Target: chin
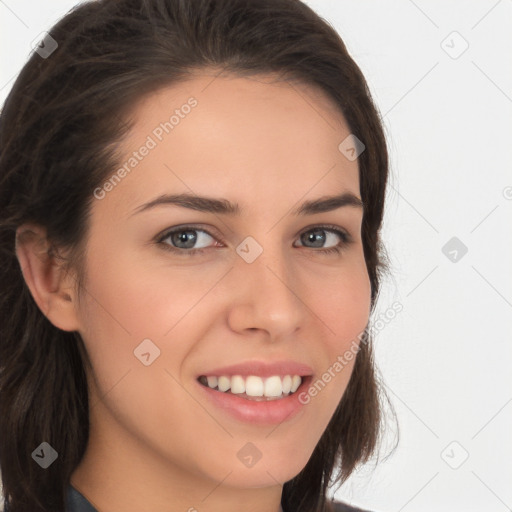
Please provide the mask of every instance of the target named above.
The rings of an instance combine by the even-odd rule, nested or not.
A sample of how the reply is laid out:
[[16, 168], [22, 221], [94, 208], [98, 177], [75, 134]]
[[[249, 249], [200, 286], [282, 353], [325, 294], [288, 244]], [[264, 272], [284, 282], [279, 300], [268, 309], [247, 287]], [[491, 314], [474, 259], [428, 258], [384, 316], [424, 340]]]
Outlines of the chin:
[[[284, 485], [284, 483], [294, 478], [303, 468], [298, 466], [293, 468], [289, 467], [277, 467], [266, 466], [260, 461], [261, 467], [257, 470], [256, 466], [245, 471], [237, 468], [229, 475], [223, 483], [223, 485], [239, 488], [250, 488], [255, 489], [260, 488], [271, 487], [277, 485]], [[226, 474], [231, 470], [226, 469]]]

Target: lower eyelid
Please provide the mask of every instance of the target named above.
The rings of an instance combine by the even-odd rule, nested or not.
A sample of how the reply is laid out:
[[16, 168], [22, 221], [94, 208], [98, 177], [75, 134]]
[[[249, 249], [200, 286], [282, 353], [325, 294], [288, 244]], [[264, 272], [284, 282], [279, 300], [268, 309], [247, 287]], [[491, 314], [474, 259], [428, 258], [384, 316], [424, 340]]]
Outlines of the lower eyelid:
[[[209, 236], [216, 242], [220, 242], [222, 244], [226, 244], [223, 240], [204, 229], [188, 226], [178, 229], [169, 231], [158, 237], [157, 236], [156, 242], [166, 247], [165, 249], [185, 254], [192, 254], [204, 251], [215, 247], [215, 245], [201, 248], [182, 249], [182, 248], [175, 247], [171, 244], [165, 243], [163, 242], [173, 234], [188, 231], [194, 231], [206, 233]], [[337, 246], [325, 248], [312, 248], [302, 245], [299, 247], [306, 247], [307, 249], [311, 249], [317, 252], [327, 251], [336, 247], [341, 247], [350, 243], [352, 239], [349, 233], [337, 228], [319, 225], [321, 226], [314, 226], [303, 231], [298, 236], [298, 238], [307, 233], [316, 230], [323, 230], [339, 236], [340, 242]]]
[[214, 235], [210, 233], [204, 229], [189, 227], [185, 227], [183, 228], [177, 229], [166, 232], [162, 235], [157, 237], [155, 241], [157, 244], [161, 244], [169, 248], [174, 249], [180, 252], [184, 252], [192, 253], [190, 252], [205, 250], [211, 247], [214, 247], [214, 245], [202, 248], [183, 249], [176, 247], [169, 243], [163, 243], [174, 234], [189, 231], [193, 231], [205, 233], [207, 235], [215, 242], [219, 242], [224, 243], [219, 237]]

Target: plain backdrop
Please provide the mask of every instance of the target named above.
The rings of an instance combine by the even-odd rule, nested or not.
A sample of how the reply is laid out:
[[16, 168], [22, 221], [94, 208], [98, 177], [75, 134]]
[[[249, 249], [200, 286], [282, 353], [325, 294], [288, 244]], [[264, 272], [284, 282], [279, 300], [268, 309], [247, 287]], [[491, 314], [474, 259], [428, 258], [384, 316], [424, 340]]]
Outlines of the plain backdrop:
[[[391, 276], [385, 280], [374, 320], [381, 319], [376, 339], [376, 359], [384, 384], [398, 416], [400, 434], [398, 447], [389, 453], [397, 437], [391, 420], [379, 459], [364, 466], [336, 491], [335, 497], [376, 512], [427, 511], [503, 512], [512, 508], [512, 376], [512, 222], [512, 73], [509, 59], [512, 52], [512, 0], [489, 1], [403, 0], [383, 1], [307, 0], [308, 4], [337, 29], [365, 76], [385, 124], [391, 159], [391, 173], [383, 235], [392, 265]], [[0, 99], [2, 103], [31, 50], [31, 43], [77, 2], [60, 0], [48, 2], [1, 0], [0, 5], [0, 42], [1, 54]], [[391, 319], [382, 320], [395, 300], [404, 308]]]

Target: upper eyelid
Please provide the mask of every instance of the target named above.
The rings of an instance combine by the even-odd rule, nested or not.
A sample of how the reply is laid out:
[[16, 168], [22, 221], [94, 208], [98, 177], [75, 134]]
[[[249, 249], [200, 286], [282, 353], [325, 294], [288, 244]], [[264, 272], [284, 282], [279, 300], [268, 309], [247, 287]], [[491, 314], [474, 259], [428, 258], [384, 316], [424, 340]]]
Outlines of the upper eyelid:
[[[223, 237], [210, 232], [212, 229], [203, 227], [200, 225], [184, 225], [182, 226], [177, 226], [164, 230], [161, 234], [156, 237], [157, 242], [161, 242], [174, 233], [188, 230], [193, 231], [202, 231], [213, 238], [224, 243]], [[316, 229], [323, 229], [336, 233], [338, 230], [345, 238], [343, 241], [347, 243], [352, 241], [352, 236], [346, 229], [339, 226], [324, 224], [313, 224], [302, 229], [296, 236], [299, 236], [304, 233]]]
[[165, 229], [160, 235], [157, 235], [156, 240], [161, 241], [168, 237], [170, 235], [176, 232], [187, 231], [187, 230], [194, 231], [202, 231], [204, 232], [213, 238], [220, 239], [222, 240], [222, 237], [213, 233], [211, 233], [211, 229], [198, 226], [190, 225], [184, 225]]

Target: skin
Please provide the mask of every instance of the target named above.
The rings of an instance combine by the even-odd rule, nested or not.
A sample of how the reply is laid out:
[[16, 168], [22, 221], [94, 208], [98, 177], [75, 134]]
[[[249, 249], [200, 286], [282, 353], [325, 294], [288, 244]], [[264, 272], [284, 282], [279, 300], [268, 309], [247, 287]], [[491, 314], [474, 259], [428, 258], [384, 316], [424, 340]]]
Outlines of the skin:
[[[315, 381], [346, 351], [368, 323], [371, 289], [361, 242], [362, 209], [351, 206], [302, 218], [288, 213], [304, 201], [349, 191], [360, 198], [357, 161], [349, 161], [337, 148], [350, 132], [341, 114], [321, 91], [309, 86], [270, 81], [270, 77], [244, 78], [202, 72], [187, 82], [156, 92], [133, 107], [135, 125], [120, 147], [121, 162], [142, 145], [154, 129], [193, 95], [198, 104], [105, 198], [93, 200], [86, 258], [86, 292], [78, 304], [74, 278], [45, 256], [35, 241], [16, 246], [25, 279], [38, 305], [53, 324], [64, 330], [80, 332], [94, 369], [89, 376], [91, 434], [85, 456], [70, 480], [99, 511], [239, 511], [264, 512], [279, 511], [283, 483], [297, 475], [305, 466], [346, 389], [354, 359], [295, 417], [276, 426], [259, 426], [238, 421], [217, 408], [198, 391], [196, 377], [201, 370], [251, 360], [290, 359], [311, 365]], [[164, 193], [185, 192], [237, 202], [244, 211], [239, 217], [195, 211], [177, 206], [161, 206], [133, 215], [134, 209]], [[206, 248], [204, 253], [185, 257], [165, 250], [162, 246], [180, 242], [169, 237], [159, 245], [154, 239], [165, 229], [192, 223], [212, 234], [201, 232], [194, 248]], [[341, 254], [323, 254], [319, 251], [343, 241], [333, 232], [318, 246], [300, 235], [321, 224], [332, 224], [349, 233], [353, 242], [342, 247]], [[249, 235], [264, 249], [260, 256], [250, 265], [236, 253], [236, 247]], [[133, 351], [147, 337], [162, 351], [150, 366], [144, 366]], [[236, 454], [250, 440], [263, 455], [251, 469], [241, 463]], [[41, 241], [45, 229], [31, 224], [18, 230], [31, 229]]]

